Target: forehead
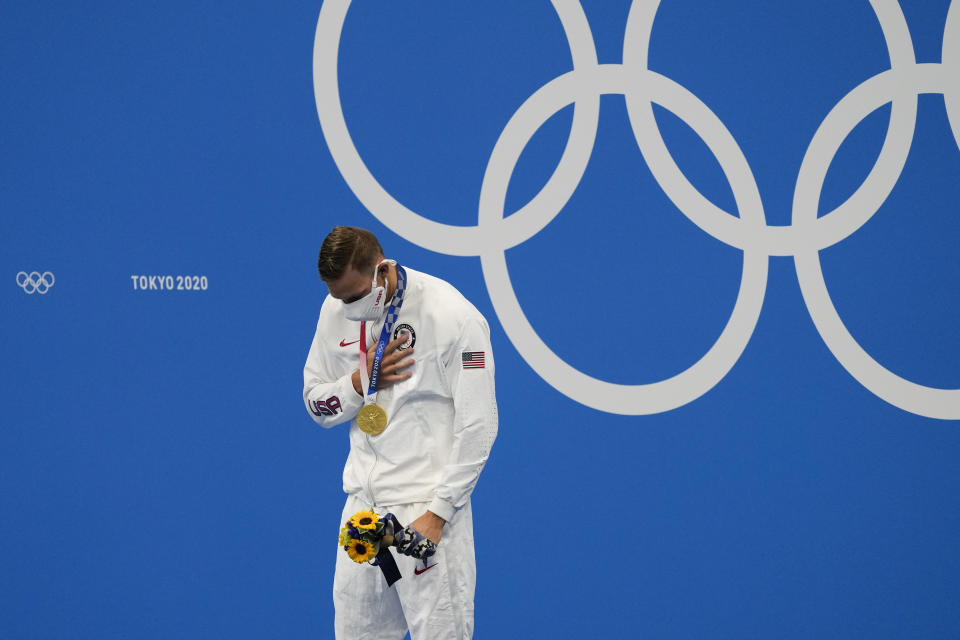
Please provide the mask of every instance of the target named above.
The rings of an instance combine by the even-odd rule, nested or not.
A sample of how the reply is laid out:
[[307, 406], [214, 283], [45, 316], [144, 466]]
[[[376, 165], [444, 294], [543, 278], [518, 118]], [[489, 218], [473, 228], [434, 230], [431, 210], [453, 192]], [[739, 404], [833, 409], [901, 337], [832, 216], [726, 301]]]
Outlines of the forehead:
[[354, 267], [350, 266], [339, 278], [329, 281], [325, 281], [331, 296], [338, 299], [347, 299], [365, 294], [369, 290], [371, 283], [371, 274], [357, 271]]

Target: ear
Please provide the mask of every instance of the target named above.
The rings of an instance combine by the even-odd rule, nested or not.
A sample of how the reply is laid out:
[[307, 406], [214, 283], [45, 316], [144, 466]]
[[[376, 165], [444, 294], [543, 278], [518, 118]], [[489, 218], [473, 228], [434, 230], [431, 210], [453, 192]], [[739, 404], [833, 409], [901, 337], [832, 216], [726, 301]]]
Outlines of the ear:
[[[378, 278], [383, 277], [387, 282], [389, 279], [389, 275], [390, 263], [386, 262], [382, 262], [377, 268], [377, 274]], [[381, 256], [380, 260], [385, 260]]]

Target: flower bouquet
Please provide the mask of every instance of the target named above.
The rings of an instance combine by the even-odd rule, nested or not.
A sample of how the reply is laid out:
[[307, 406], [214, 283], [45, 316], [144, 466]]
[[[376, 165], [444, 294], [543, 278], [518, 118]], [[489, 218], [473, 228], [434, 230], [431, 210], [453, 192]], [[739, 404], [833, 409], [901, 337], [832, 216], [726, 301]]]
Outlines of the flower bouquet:
[[340, 530], [339, 543], [345, 550], [353, 561], [359, 563], [368, 562], [376, 557], [382, 546], [389, 546], [393, 541], [392, 531], [385, 536], [384, 530], [388, 522], [381, 519], [378, 513], [364, 510], [356, 513], [348, 520]]
[[391, 512], [381, 516], [374, 511], [363, 510], [354, 514], [341, 528], [338, 541], [352, 560], [358, 563], [368, 563], [380, 567], [389, 587], [402, 576], [388, 547], [395, 546], [400, 553], [425, 560], [436, 553], [436, 545], [410, 526], [404, 527]]

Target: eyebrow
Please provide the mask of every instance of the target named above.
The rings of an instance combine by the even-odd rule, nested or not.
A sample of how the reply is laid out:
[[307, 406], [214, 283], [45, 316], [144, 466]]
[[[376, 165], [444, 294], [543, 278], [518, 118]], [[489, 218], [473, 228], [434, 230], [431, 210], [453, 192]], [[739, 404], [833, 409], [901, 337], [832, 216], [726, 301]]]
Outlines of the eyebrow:
[[367, 295], [368, 295], [369, 291], [365, 291], [359, 294], [348, 298], [344, 298], [341, 300], [344, 304], [348, 304], [356, 301], [362, 298]]

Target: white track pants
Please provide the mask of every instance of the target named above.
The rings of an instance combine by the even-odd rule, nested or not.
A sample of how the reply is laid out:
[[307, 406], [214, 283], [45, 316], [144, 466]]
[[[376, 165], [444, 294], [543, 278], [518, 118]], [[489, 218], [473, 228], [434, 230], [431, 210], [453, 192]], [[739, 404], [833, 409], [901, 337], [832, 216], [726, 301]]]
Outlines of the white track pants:
[[[333, 592], [335, 608], [335, 631], [337, 640], [401, 640], [409, 628], [412, 640], [467, 640], [472, 638], [474, 613], [474, 595], [476, 575], [471, 507], [469, 502], [444, 526], [441, 540], [434, 555], [428, 559], [425, 567], [422, 561], [398, 553], [391, 549], [403, 578], [388, 588], [380, 569], [365, 563], [359, 564], [352, 561], [342, 547], [338, 547]], [[374, 509], [378, 514], [393, 513], [405, 527], [426, 511], [428, 502], [388, 506], [379, 505]], [[374, 507], [351, 495], [347, 499], [338, 528], [356, 512]]]

